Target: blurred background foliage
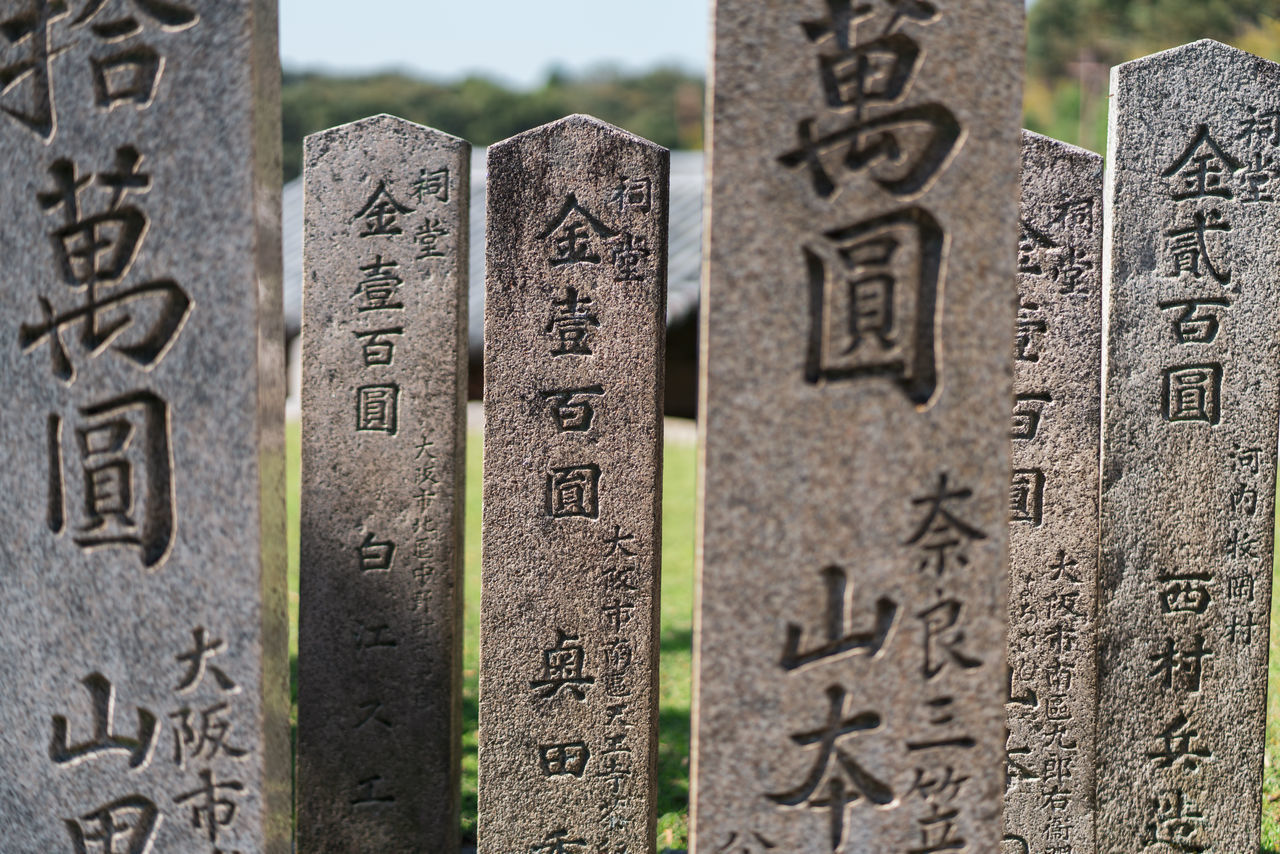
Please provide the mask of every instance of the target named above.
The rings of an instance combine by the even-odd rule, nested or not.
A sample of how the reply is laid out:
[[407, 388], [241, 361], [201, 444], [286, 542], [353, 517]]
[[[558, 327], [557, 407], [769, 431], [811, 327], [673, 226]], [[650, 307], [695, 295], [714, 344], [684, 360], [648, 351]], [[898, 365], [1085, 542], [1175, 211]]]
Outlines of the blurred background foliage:
[[[605, 67], [578, 74], [553, 69], [539, 88], [519, 89], [478, 75], [444, 83], [397, 73], [348, 76], [286, 70], [283, 89], [285, 169], [287, 180], [298, 176], [304, 135], [382, 112], [391, 113], [485, 145], [574, 112], [589, 113], [673, 149], [702, 148], [704, 81], [701, 75], [668, 66], [632, 74]], [[1035, 0], [1029, 10], [1028, 75], [1025, 102], [1026, 124], [1030, 129], [1101, 152], [1105, 149], [1108, 75], [1112, 65], [1200, 38], [1217, 39], [1280, 62], [1280, 0]]]

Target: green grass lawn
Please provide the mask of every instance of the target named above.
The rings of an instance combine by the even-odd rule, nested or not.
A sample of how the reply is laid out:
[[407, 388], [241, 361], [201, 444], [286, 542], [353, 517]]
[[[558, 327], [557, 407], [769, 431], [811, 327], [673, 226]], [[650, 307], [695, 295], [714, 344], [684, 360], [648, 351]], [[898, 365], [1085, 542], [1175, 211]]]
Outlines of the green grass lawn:
[[[659, 849], [687, 847], [689, 769], [693, 586], [695, 450], [692, 444], [668, 443], [665, 458], [661, 651], [658, 834]], [[468, 436], [466, 516], [466, 594], [464, 649], [464, 732], [462, 824], [464, 840], [475, 841], [477, 768], [476, 760], [477, 696], [479, 638], [481, 485], [482, 436], [474, 432]], [[1273, 598], [1261, 854], [1280, 854], [1280, 605], [1280, 594]], [[299, 425], [291, 423], [288, 432], [289, 569], [291, 634], [296, 689], [296, 665]]]

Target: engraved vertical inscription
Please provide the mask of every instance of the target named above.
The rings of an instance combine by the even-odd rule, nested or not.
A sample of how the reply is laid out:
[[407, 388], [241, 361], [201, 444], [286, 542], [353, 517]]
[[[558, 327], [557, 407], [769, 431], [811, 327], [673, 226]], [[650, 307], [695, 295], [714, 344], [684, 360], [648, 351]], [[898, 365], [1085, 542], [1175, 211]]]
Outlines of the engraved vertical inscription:
[[[1096, 155], [1026, 131], [1022, 151], [1022, 231], [1018, 283], [1023, 312], [1012, 348], [1016, 356], [1032, 351], [1036, 358], [1017, 358], [1014, 363], [1013, 474], [1010, 496], [1009, 700], [1005, 808], [1006, 851], [1016, 841], [1025, 852], [1095, 851], [1096, 594], [1097, 498], [1101, 380], [1102, 159]], [[1029, 350], [1029, 322], [1037, 322], [1034, 351]], [[1029, 305], [1037, 306], [1038, 322], [1026, 314]]]
[[573, 116], [495, 145], [489, 150], [488, 275], [486, 286], [484, 549], [480, 684], [485, 700], [480, 719], [479, 843], [482, 854], [622, 852], [653, 853], [657, 699], [656, 690], [662, 379], [665, 309], [668, 152], [586, 116]]
[[1280, 410], [1280, 351], [1272, 324], [1280, 303], [1274, 263], [1280, 213], [1274, 194], [1280, 159], [1274, 116], [1280, 115], [1280, 66], [1215, 42], [1202, 41], [1120, 66], [1113, 73], [1108, 198], [1114, 198], [1105, 270], [1110, 309], [1103, 443], [1098, 644], [1110, 653], [1099, 657], [1098, 834], [1109, 852], [1246, 851], [1258, 848], [1267, 655], [1266, 629], [1271, 599], [1277, 415]]
[[0, 475], [6, 553], [3, 586], [24, 595], [0, 600], [0, 768], [0, 815], [5, 819], [6, 850], [111, 854], [177, 851], [288, 853], [290, 846], [287, 614], [284, 550], [283, 340], [280, 325], [278, 26], [275, 0], [4, 0], [0, 7], [0, 238], [7, 256], [0, 270], [0, 369], [7, 405], [0, 429], [9, 464]]
[[[1017, 322], [1009, 288], [1019, 254], [1016, 198], [1022, 5], [1014, 0], [949, 3], [888, 0], [718, 0], [716, 18], [708, 262], [702, 336], [700, 599], [692, 773], [692, 850], [702, 853], [997, 852], [1004, 764], [1006, 553], [1011, 503], [1022, 510], [1031, 531], [1048, 524], [1058, 486], [1044, 465], [1026, 463], [1011, 483], [1010, 433], [1030, 443], [1060, 416], [1055, 388], [1030, 388], [1011, 424], [1011, 334]], [[1024, 263], [1050, 273], [1063, 300], [1081, 300], [1083, 269], [1039, 223], [1029, 223]], [[1046, 300], [1025, 330], [1028, 356], [1044, 352]]]
[[334, 851], [449, 851], [459, 847], [461, 542], [466, 370], [467, 232], [471, 147], [461, 140], [393, 117], [379, 116], [310, 136], [306, 142], [302, 426], [302, 544], [300, 591], [298, 746], [298, 852], [306, 854]]

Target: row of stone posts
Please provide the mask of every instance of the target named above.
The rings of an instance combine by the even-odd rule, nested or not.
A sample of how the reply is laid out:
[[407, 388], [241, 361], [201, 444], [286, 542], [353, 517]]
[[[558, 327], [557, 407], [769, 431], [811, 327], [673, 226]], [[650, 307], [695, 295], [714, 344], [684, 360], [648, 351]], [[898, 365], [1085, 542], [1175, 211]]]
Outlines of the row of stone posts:
[[[692, 835], [701, 854], [1246, 852], [1258, 848], [1280, 377], [1280, 66], [1203, 41], [1115, 69], [1108, 161], [1020, 129], [1023, 2], [717, 2], [703, 335]], [[124, 18], [101, 3], [74, 17], [48, 2], [0, 21], [0, 66], [14, 70], [1, 99], [4, 312], [12, 336], [0, 364], [11, 402], [0, 426], [9, 455], [0, 606], [0, 806], [7, 852], [285, 854], [291, 845], [285, 597], [276, 19], [271, 0], [168, 0]], [[481, 610], [479, 847], [483, 854], [643, 854], [654, 851], [662, 422], [669, 166], [666, 150], [588, 117], [573, 115], [488, 150], [483, 601]], [[458, 851], [469, 144], [383, 115], [310, 137], [306, 145], [301, 564], [295, 836], [299, 853]]]

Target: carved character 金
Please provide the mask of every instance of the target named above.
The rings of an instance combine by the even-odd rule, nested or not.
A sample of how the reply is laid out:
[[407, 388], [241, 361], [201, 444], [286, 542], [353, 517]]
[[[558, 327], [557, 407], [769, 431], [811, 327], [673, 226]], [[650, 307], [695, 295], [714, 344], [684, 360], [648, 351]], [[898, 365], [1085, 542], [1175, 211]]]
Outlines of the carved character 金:
[[76, 819], [65, 819], [64, 824], [70, 834], [75, 854], [147, 854], [151, 849], [152, 838], [159, 822], [159, 811], [154, 803], [141, 795], [132, 795], [104, 805]]
[[1014, 747], [1012, 743], [1014, 736], [1010, 733], [1006, 740], [1006, 795], [1016, 792], [1021, 784], [1038, 781], [1041, 777], [1029, 766], [1031, 751], [1030, 747]]
[[1165, 421], [1172, 423], [1191, 423], [1198, 422], [1216, 425], [1220, 422], [1221, 411], [1220, 407], [1223, 370], [1220, 364], [1199, 364], [1170, 367], [1163, 372], [1162, 413]]
[[609, 241], [619, 236], [618, 232], [610, 228], [580, 204], [575, 193], [570, 193], [551, 224], [536, 236], [539, 241], [552, 240], [553, 247], [550, 264], [555, 267], [580, 263], [597, 264], [601, 262], [601, 250], [597, 244]]
[[1207, 124], [1197, 126], [1193, 139], [1180, 156], [1162, 172], [1162, 177], [1171, 179], [1171, 197], [1179, 201], [1212, 197], [1232, 199], [1231, 178], [1244, 165], [1214, 139]]
[[811, 326], [805, 378], [812, 384], [885, 376], [895, 378], [913, 403], [924, 405], [934, 396], [937, 386], [936, 314], [941, 296], [944, 235], [937, 221], [923, 209], [910, 208], [825, 233], [823, 242], [810, 244], [804, 250], [809, 273]]
[[545, 511], [548, 518], [555, 519], [577, 518], [598, 519], [600, 511], [599, 492], [601, 473], [599, 466], [592, 464], [553, 468], [547, 475]]
[[122, 753], [128, 755], [130, 768], [136, 769], [145, 766], [151, 758], [158, 736], [158, 722], [155, 715], [142, 707], [137, 708], [138, 728], [135, 736], [123, 736], [114, 732], [115, 689], [112, 683], [100, 673], [95, 672], [80, 680], [90, 694], [93, 719], [93, 736], [87, 741], [71, 744], [69, 738], [69, 722], [65, 716], [55, 715], [52, 719], [52, 735], [49, 752], [50, 758], [55, 764], [64, 765], [109, 753]]
[[[130, 194], [146, 194], [151, 188], [150, 176], [138, 171], [143, 157], [134, 147], [126, 146], [117, 149], [115, 171], [82, 176], [71, 160], [57, 160], [50, 169], [56, 188], [39, 194], [39, 201], [45, 212], [63, 211], [65, 224], [50, 234], [64, 283], [74, 290], [84, 290], [83, 304], [60, 313], [47, 298], [38, 299], [43, 316], [41, 322], [21, 324], [18, 343], [26, 353], [48, 340], [55, 377], [67, 384], [74, 382], [75, 369], [62, 337], [64, 328], [80, 324], [80, 345], [93, 359], [109, 346], [144, 369], [157, 365], [177, 338], [193, 306], [188, 295], [175, 281], [164, 279], [116, 290], [138, 256], [150, 221], [137, 206], [122, 204]], [[84, 214], [80, 197], [94, 185], [111, 199], [102, 213]], [[125, 333], [132, 327], [142, 331], [129, 339]]]
[[847, 691], [838, 685], [827, 688], [828, 708], [825, 722], [819, 729], [793, 734], [789, 740], [802, 747], [818, 747], [810, 771], [797, 787], [787, 791], [768, 795], [769, 799], [782, 806], [829, 811], [829, 840], [833, 854], [840, 849], [845, 840], [845, 811], [862, 799], [882, 807], [895, 801], [890, 787], [867, 771], [849, 751], [839, 745], [840, 741], [848, 736], [878, 729], [881, 725], [881, 716], [874, 712], [852, 713], [846, 709]]
[[1024, 219], [1019, 221], [1021, 228], [1018, 249], [1018, 265], [1020, 273], [1044, 277], [1050, 266], [1046, 259], [1052, 251], [1061, 248], [1049, 236]]
[[786, 640], [781, 661], [782, 668], [789, 671], [836, 656], [848, 654], [876, 656], [883, 647], [896, 619], [898, 608], [896, 602], [886, 597], [880, 597], [877, 601], [872, 625], [863, 632], [852, 627], [853, 593], [846, 570], [837, 566], [830, 566], [821, 571], [827, 599], [826, 616], [824, 623], [825, 641], [802, 652], [801, 643], [805, 634], [804, 626], [788, 622]]
[[[146, 569], [156, 567], [168, 556], [175, 534], [175, 500], [168, 405], [150, 392], [137, 392], [80, 409], [81, 419], [74, 432], [75, 448], [81, 463], [76, 469], [83, 475], [82, 499], [72, 539], [82, 550], [120, 546], [136, 548]], [[51, 415], [48, 421], [49, 470], [48, 525], [53, 534], [60, 534], [68, 527], [67, 476], [64, 472], [63, 427], [61, 416]]]
[[963, 550], [964, 546], [970, 542], [985, 540], [986, 534], [961, 519], [951, 508], [958, 502], [966, 502], [972, 498], [972, 490], [965, 488], [952, 488], [949, 484], [949, 475], [941, 473], [936, 490], [925, 496], [912, 499], [912, 506], [928, 508], [917, 528], [903, 545], [917, 545], [928, 554], [918, 568], [923, 572], [932, 569], [940, 579], [950, 566], [951, 549], [956, 549], [955, 562], [961, 566], [968, 566], [968, 559]]
[[359, 234], [363, 238], [381, 236], [391, 237], [402, 234], [403, 230], [398, 223], [399, 217], [414, 213], [415, 209], [411, 208], [395, 199], [383, 180], [379, 182], [373, 193], [359, 212], [352, 219], [353, 223], [364, 219], [364, 230]]
[[548, 402], [552, 417], [559, 433], [577, 432], [582, 433], [589, 432], [593, 425], [595, 410], [590, 398], [604, 396], [605, 390], [600, 384], [586, 387], [551, 390], [541, 392], [541, 397]]
[[581, 779], [585, 771], [591, 754], [585, 742], [579, 741], [568, 743], [539, 746], [539, 763], [544, 775], [549, 777], [562, 776], [570, 776]]
[[596, 680], [585, 673], [586, 657], [579, 637], [557, 629], [557, 642], [552, 648], [542, 651], [542, 676], [530, 682], [530, 686], [544, 699], [555, 699], [563, 690], [581, 702], [585, 699], [587, 690]]
[[216, 843], [221, 828], [230, 827], [234, 821], [239, 809], [238, 804], [227, 793], [244, 791], [245, 785], [239, 781], [218, 782], [213, 770], [205, 769], [199, 773], [201, 784], [197, 789], [175, 796], [174, 802], [180, 805], [191, 803], [191, 826], [198, 830], [203, 829], [210, 843]]

